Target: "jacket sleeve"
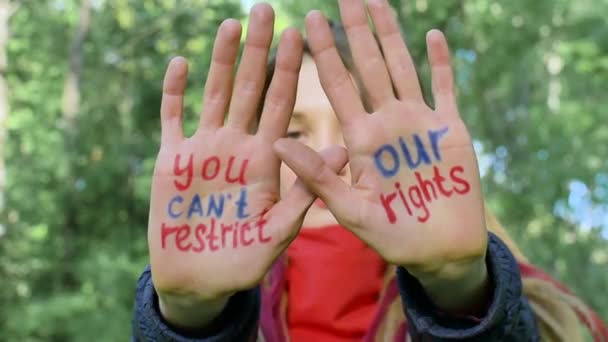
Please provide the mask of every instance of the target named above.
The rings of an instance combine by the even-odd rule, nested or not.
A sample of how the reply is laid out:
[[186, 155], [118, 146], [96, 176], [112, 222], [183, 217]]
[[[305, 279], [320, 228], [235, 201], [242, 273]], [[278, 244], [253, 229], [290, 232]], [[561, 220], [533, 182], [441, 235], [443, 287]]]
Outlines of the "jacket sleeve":
[[398, 283], [405, 312], [408, 319], [408, 326], [410, 335], [414, 341], [442, 341], [459, 340], [482, 341], [539, 341], [539, 335], [534, 316], [530, 306], [522, 290], [522, 284], [518, 267], [515, 259], [505, 244], [494, 234], [490, 233], [486, 262], [493, 292], [489, 306], [484, 317], [475, 318], [471, 317], [458, 317], [442, 314], [439, 309], [434, 306], [418, 281], [403, 268], [397, 269]]
[[149, 265], [138, 280], [136, 291], [134, 311], [132, 321], [132, 342], [172, 341], [179, 342], [213, 342], [236, 341], [256, 341], [260, 307], [260, 293], [259, 288], [236, 293], [229, 301], [224, 310], [213, 323], [213, 327], [206, 327], [205, 331], [193, 332], [183, 332], [170, 326], [161, 316], [158, 304], [158, 298], [152, 283], [150, 267]]

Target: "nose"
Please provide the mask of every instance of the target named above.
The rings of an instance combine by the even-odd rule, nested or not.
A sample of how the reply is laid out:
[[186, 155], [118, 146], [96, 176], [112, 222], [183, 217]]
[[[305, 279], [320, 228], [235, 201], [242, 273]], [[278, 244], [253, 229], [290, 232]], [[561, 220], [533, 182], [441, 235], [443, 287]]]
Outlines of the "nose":
[[[340, 131], [339, 134], [333, 133], [325, 133], [318, 137], [317, 144], [317, 151], [321, 151], [332, 146], [338, 146], [345, 147], [344, 140]], [[347, 163], [346, 166], [339, 171], [338, 174], [345, 182], [349, 177], [350, 173], [349, 172], [349, 166]]]
[[[325, 120], [318, 122], [316, 137], [316, 146], [318, 151], [319, 151], [332, 146], [337, 146], [346, 147], [340, 124], [335, 115], [332, 113], [329, 115], [325, 116]], [[338, 174], [345, 182], [350, 178], [350, 169], [348, 163]]]
[[340, 146], [344, 147], [345, 145], [343, 140], [341, 136], [337, 136], [334, 134], [327, 134], [321, 137], [320, 138], [318, 144], [318, 149], [321, 150], [333, 146]]
[[318, 146], [319, 150], [321, 150], [331, 146], [340, 146], [345, 147], [345, 144], [341, 128], [337, 119], [333, 118], [334, 119], [320, 127], [320, 133], [318, 137]]

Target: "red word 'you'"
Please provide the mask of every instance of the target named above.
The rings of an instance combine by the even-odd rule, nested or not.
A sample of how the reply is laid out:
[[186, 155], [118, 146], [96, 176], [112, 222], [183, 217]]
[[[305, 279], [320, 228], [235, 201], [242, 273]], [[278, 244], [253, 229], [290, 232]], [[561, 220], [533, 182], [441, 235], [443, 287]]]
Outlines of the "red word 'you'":
[[[245, 173], [248, 163], [247, 159], [242, 161], [238, 170], [234, 171], [236, 160], [236, 156], [230, 156], [225, 166], [218, 156], [212, 156], [202, 160], [200, 175], [203, 181], [211, 181], [215, 179], [222, 173], [225, 181], [229, 184], [237, 184], [246, 185], [245, 177]], [[186, 162], [184, 163], [180, 154], [176, 154], [174, 162], [173, 172], [175, 176], [181, 178], [174, 180], [174, 184], [177, 190], [184, 191], [188, 189], [191, 185], [195, 176], [194, 155], [190, 154]]]

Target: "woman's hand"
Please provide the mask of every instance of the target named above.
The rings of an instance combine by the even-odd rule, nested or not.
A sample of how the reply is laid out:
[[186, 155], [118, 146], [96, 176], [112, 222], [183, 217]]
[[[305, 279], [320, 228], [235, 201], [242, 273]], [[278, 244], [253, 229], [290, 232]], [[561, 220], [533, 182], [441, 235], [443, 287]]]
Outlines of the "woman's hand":
[[[160, 151], [156, 161], [151, 196], [148, 236], [153, 282], [160, 299], [161, 311], [171, 323], [185, 327], [199, 327], [207, 323], [221, 311], [228, 297], [237, 291], [254, 287], [298, 232], [305, 212], [316, 197], [298, 181], [282, 200], [279, 195], [279, 173], [280, 161], [273, 152], [273, 143], [285, 134], [295, 99], [297, 81], [302, 58], [303, 42], [299, 33], [291, 28], [284, 33], [279, 44], [275, 73], [265, 100], [257, 134], [249, 133], [258, 110], [265, 82], [267, 58], [273, 34], [274, 13], [269, 5], [257, 5], [252, 10], [249, 29], [242, 58], [233, 87], [232, 74], [240, 43], [241, 27], [239, 21], [227, 19], [218, 30], [205, 92], [204, 105], [199, 128], [192, 137], [184, 138], [182, 128], [182, 107], [187, 78], [187, 63], [182, 57], [174, 58], [168, 67], [164, 82], [161, 112], [162, 131]], [[325, 151], [323, 157], [331, 169], [339, 170], [345, 165], [347, 156], [343, 148]], [[229, 117], [224, 125], [225, 112]]]
[[[373, 112], [368, 113], [337, 52], [328, 23], [319, 12], [313, 12], [307, 17], [306, 26], [310, 44], [319, 72], [322, 85], [341, 123], [351, 166], [352, 186], [342, 182], [312, 150], [297, 142], [283, 139], [275, 143], [275, 149], [286, 164], [324, 201], [340, 223], [351, 230], [381, 254], [388, 262], [403, 266], [421, 281], [433, 298], [449, 307], [457, 307], [432, 294], [439, 291], [436, 284], [457, 283], [470, 290], [473, 297], [483, 290], [486, 279], [484, 257], [487, 245], [487, 236], [478, 168], [470, 137], [459, 115], [453, 88], [453, 78], [448, 48], [444, 36], [435, 30], [428, 33], [427, 42], [435, 105], [434, 109], [426, 105], [422, 96], [415, 68], [401, 35], [398, 24], [386, 0], [368, 0], [368, 6], [384, 56], [369, 28], [365, 6], [361, 0], [340, 0], [340, 10], [355, 64]], [[465, 279], [475, 283], [463, 285]]]

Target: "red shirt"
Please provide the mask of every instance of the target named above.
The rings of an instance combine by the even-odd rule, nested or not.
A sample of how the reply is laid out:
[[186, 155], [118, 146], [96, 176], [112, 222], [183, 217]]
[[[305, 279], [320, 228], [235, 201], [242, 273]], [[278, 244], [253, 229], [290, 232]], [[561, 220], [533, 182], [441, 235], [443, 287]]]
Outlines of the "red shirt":
[[377, 311], [379, 295], [382, 289], [385, 264], [380, 256], [352, 233], [338, 224], [318, 229], [302, 229], [298, 236], [288, 249], [287, 288], [288, 297], [287, 320], [290, 337], [292, 342], [315, 341], [332, 342], [359, 341], [364, 337]]

